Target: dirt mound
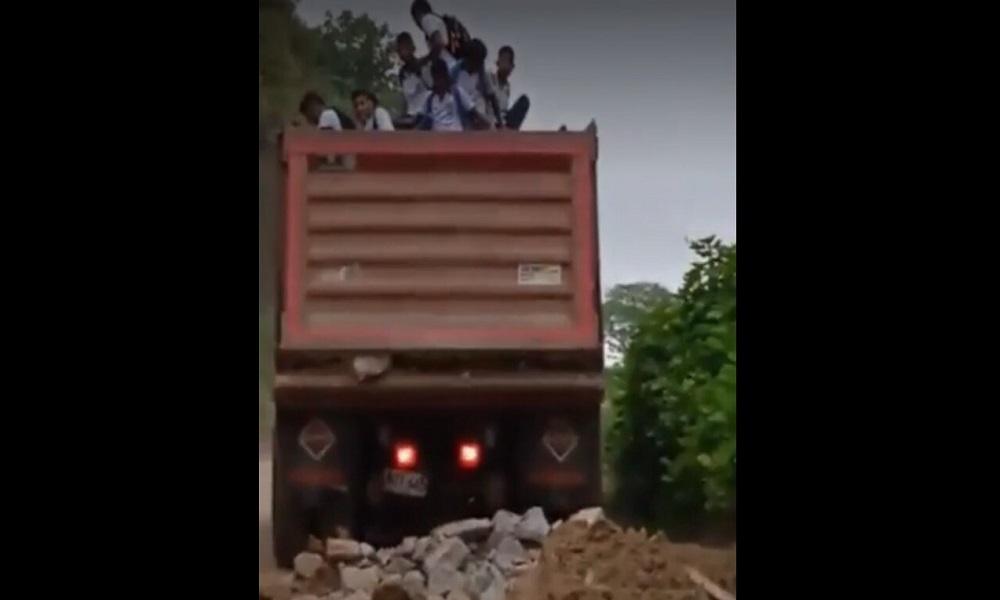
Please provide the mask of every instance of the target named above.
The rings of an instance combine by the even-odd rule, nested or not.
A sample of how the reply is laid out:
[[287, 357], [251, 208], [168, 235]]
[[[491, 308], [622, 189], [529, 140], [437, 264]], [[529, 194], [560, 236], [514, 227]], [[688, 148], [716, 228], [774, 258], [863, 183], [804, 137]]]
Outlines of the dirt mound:
[[736, 596], [736, 546], [724, 549], [714, 549], [693, 545], [672, 543], [661, 534], [650, 536], [643, 530], [625, 530], [602, 518], [591, 525], [584, 522], [569, 522], [562, 525], [546, 540], [536, 570], [517, 585], [511, 597], [515, 600], [677, 600], [709, 598], [703, 588], [692, 580], [689, 569], [693, 568], [719, 587]]

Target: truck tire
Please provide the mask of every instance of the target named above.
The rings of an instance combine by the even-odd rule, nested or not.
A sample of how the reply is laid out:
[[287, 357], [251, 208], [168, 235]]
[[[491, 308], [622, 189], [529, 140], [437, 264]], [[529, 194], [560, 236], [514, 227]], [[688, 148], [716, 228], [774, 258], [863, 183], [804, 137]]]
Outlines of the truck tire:
[[272, 547], [277, 566], [284, 569], [292, 569], [295, 556], [306, 549], [308, 541], [308, 533], [305, 521], [296, 511], [289, 501], [285, 474], [281, 458], [284, 454], [279, 445], [279, 437], [276, 433], [278, 427], [273, 434], [272, 455], [272, 510], [271, 514], [272, 540]]

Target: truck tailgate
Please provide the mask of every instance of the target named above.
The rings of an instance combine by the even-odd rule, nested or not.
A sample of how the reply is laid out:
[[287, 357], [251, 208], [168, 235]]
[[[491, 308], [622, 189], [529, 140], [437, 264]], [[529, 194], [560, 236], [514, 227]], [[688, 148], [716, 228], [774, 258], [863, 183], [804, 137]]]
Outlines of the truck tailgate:
[[[600, 348], [596, 213], [593, 168], [596, 140], [592, 133], [469, 132], [464, 134], [416, 132], [326, 132], [289, 130], [283, 139], [286, 163], [284, 287], [281, 347], [289, 349], [577, 349]], [[309, 170], [309, 156], [356, 155], [356, 168], [351, 171]]]

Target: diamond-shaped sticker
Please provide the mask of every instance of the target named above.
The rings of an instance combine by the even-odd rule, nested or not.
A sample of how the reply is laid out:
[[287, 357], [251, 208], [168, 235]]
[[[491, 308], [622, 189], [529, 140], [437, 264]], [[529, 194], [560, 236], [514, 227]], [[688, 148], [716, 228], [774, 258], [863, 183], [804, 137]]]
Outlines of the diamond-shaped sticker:
[[330, 427], [322, 420], [318, 418], [314, 418], [304, 427], [300, 433], [298, 440], [299, 444], [311, 458], [319, 462], [336, 443], [336, 438]]
[[552, 421], [542, 438], [542, 443], [554, 458], [560, 463], [564, 462], [577, 446], [579, 441], [579, 437], [569, 424], [565, 421], [560, 419]]

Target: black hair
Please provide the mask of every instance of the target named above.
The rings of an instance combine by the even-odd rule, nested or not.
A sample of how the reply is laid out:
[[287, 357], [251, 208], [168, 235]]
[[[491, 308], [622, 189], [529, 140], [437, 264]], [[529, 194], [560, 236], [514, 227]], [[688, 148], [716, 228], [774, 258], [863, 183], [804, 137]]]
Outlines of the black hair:
[[379, 105], [378, 99], [375, 94], [367, 90], [363, 89], [355, 89], [351, 94], [351, 98], [352, 102], [356, 101], [358, 97], [365, 97], [369, 99], [375, 107]]
[[513, 48], [509, 45], [505, 45], [499, 49], [498, 56], [508, 55], [511, 63], [514, 63], [515, 55]]
[[469, 58], [474, 61], [479, 62], [485, 61], [488, 55], [487, 47], [481, 39], [475, 38], [470, 41], [466, 55]]
[[415, 45], [412, 36], [407, 32], [402, 32], [397, 35], [396, 40], [397, 45], [406, 43], [404, 44]]
[[325, 106], [325, 102], [318, 92], [314, 91], [307, 91], [299, 102], [299, 112], [303, 114], [312, 106], [317, 105]]
[[442, 77], [446, 78], [450, 81], [451, 78], [449, 69], [446, 63], [440, 59], [436, 59], [431, 64], [430, 71], [432, 79]]
[[413, 16], [421, 15], [433, 12], [431, 6], [427, 0], [414, 0], [411, 5], [410, 11]]

